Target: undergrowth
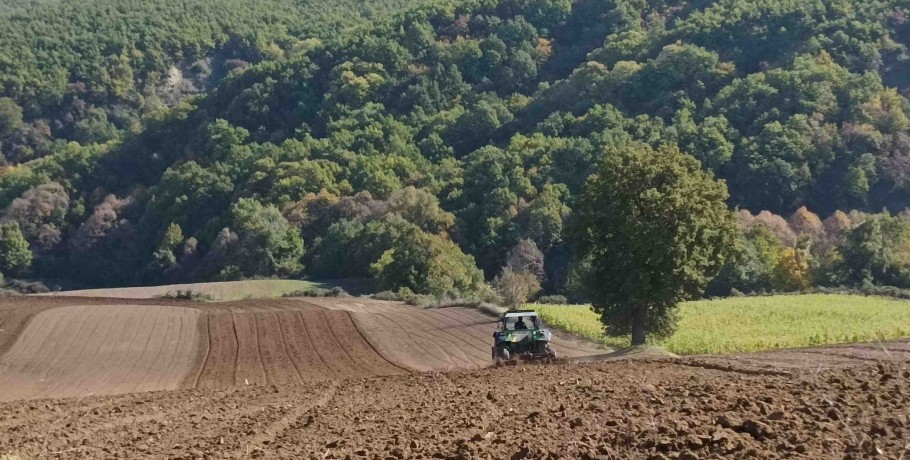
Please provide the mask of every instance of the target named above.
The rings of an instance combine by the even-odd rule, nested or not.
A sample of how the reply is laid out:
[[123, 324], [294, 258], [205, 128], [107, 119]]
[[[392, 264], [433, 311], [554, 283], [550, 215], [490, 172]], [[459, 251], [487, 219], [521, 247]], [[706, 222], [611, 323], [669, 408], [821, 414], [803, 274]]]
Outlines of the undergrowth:
[[176, 290], [160, 296], [158, 297], [162, 299], [177, 300], [186, 300], [203, 302], [208, 301], [213, 301], [214, 297], [208, 294], [191, 290]]

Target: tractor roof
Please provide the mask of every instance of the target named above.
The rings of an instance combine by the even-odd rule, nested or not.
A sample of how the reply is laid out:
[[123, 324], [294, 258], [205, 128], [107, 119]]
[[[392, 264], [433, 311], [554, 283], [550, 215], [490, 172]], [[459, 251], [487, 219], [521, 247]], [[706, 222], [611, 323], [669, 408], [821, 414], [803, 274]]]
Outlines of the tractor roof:
[[504, 318], [523, 317], [535, 317], [539, 315], [533, 310], [519, 310], [515, 311], [506, 312], [503, 316]]

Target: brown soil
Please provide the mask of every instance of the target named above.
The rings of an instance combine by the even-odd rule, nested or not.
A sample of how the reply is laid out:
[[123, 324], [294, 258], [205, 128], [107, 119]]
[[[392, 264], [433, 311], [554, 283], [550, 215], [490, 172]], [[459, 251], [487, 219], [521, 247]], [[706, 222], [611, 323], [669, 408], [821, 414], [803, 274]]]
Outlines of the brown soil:
[[[380, 355], [358, 330], [349, 311], [323, 308], [321, 299], [310, 301], [283, 299], [206, 304], [160, 300], [120, 300], [122, 304], [106, 298], [51, 298], [16, 297], [0, 300], [0, 390], [0, 400], [98, 395], [187, 388], [223, 388], [239, 385], [270, 384], [282, 385], [316, 381], [409, 373], [403, 365], [393, 364]], [[362, 302], [352, 299], [350, 311], [362, 308]], [[324, 302], [335, 308], [343, 301], [334, 300]], [[410, 308], [393, 304], [388, 308]]]
[[14, 343], [0, 360], [0, 388], [4, 389], [0, 399], [79, 396], [180, 388], [186, 374], [192, 371], [195, 365], [194, 352], [197, 342], [197, 322], [200, 312], [190, 308], [159, 306], [83, 305], [49, 309], [36, 314]]
[[850, 367], [820, 371], [803, 367], [783, 372], [753, 372], [734, 363], [702, 365], [698, 360], [626, 361], [505, 368], [325, 381], [289, 386], [253, 385], [224, 390], [184, 390], [76, 399], [0, 402], [0, 447], [29, 459], [43, 454], [55, 458], [533, 458], [858, 458], [899, 458], [910, 434], [910, 362], [884, 359], [880, 363], [860, 362]]
[[[0, 389], [0, 400], [81, 396], [190, 388], [212, 389], [243, 385], [266, 384], [284, 385], [329, 380], [403, 374], [414, 371], [446, 371], [482, 368], [490, 364], [490, 342], [496, 320], [475, 310], [466, 308], [427, 310], [396, 303], [357, 298], [321, 298], [253, 300], [212, 303], [200, 303], [155, 299], [70, 298], [60, 297], [15, 297], [0, 300]], [[564, 356], [581, 356], [605, 352], [596, 346], [556, 339], [555, 346]]]
[[473, 309], [420, 310], [400, 304], [350, 299], [284, 299], [207, 304], [149, 300], [22, 297], [0, 300], [0, 402], [0, 456], [12, 453], [24, 458], [611, 458], [693, 459], [704, 458], [900, 458], [910, 437], [910, 340], [879, 344], [861, 344], [717, 357], [666, 358], [654, 353], [608, 353], [582, 343], [562, 343], [563, 355], [597, 354], [566, 364], [487, 368], [492, 320]]
[[[419, 371], [446, 371], [464, 369], [477, 369], [489, 366], [492, 360], [491, 347], [493, 333], [497, 320], [474, 309], [457, 307], [432, 309], [403, 308], [385, 310], [365, 309], [353, 314], [354, 321], [370, 343], [374, 344], [379, 352], [389, 360]], [[556, 337], [552, 345], [561, 356], [574, 357], [601, 354], [608, 351], [596, 345]]]

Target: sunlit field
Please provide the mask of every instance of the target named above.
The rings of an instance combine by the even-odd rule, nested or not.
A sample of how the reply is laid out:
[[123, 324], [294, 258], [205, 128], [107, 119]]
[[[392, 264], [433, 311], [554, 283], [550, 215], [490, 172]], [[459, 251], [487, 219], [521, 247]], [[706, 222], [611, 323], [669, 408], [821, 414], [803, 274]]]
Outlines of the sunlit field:
[[[703, 354], [745, 352], [816, 345], [882, 340], [910, 337], [910, 302], [879, 297], [812, 294], [808, 295], [782, 295], [762, 297], [744, 297], [686, 302], [680, 306], [680, 321], [676, 333], [667, 339], [652, 341], [656, 345], [676, 354]], [[598, 316], [588, 306], [548, 305], [528, 305], [537, 310], [547, 324], [613, 347], [629, 346], [629, 337], [608, 337], [604, 335]]]

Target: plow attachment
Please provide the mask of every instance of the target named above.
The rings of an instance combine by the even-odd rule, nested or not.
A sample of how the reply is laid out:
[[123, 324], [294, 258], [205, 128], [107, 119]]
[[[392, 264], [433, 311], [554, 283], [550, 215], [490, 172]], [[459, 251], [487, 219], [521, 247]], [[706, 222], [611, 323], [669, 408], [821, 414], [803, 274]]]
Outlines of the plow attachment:
[[499, 367], [529, 365], [536, 365], [559, 364], [569, 363], [571, 361], [566, 358], [562, 358], [550, 357], [545, 355], [539, 356], [528, 356], [520, 355], [508, 360], [497, 360], [494, 366]]

